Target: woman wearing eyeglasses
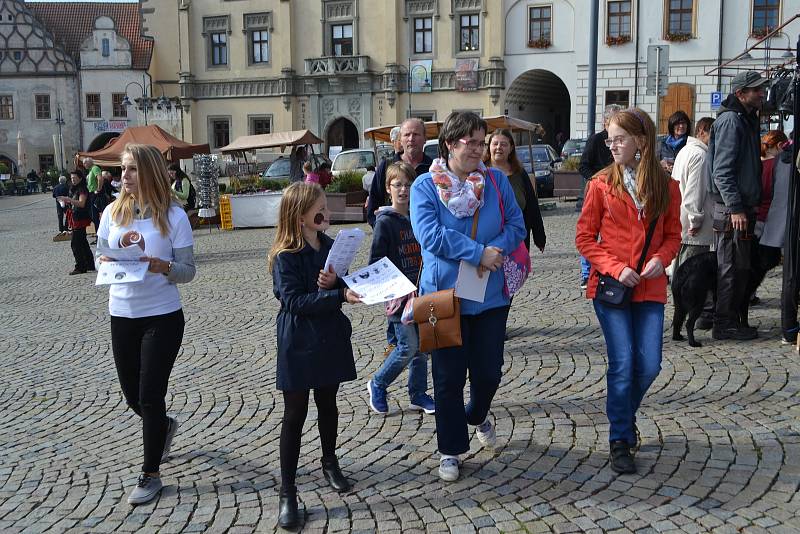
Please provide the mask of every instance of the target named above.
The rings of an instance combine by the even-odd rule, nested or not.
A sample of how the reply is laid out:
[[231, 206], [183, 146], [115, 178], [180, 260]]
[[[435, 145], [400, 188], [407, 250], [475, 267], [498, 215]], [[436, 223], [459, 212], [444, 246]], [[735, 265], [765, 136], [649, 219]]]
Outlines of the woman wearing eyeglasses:
[[[607, 382], [607, 416], [609, 420], [610, 467], [618, 473], [636, 473], [633, 455], [638, 446], [637, 411], [648, 389], [659, 373], [661, 365], [664, 311], [667, 295], [667, 281], [665, 270], [679, 250], [681, 237], [680, 208], [681, 197], [678, 182], [670, 178], [662, 168], [655, 147], [655, 127], [649, 116], [636, 107], [619, 112], [610, 119], [607, 142], [614, 161], [589, 182], [582, 212], [577, 223], [576, 244], [580, 253], [588, 259], [592, 267], [586, 298], [594, 299], [594, 307], [605, 339], [608, 359]], [[617, 307], [605, 302], [598, 290], [600, 274], [613, 277], [633, 292], [630, 301]], [[646, 248], [646, 235], [652, 227], [652, 239]]]
[[[510, 301], [504, 294], [503, 257], [517, 247], [525, 235], [524, 221], [507, 178], [500, 172], [487, 169], [482, 162], [487, 124], [472, 112], [454, 112], [445, 119], [439, 138], [439, 158], [433, 161], [429, 172], [420, 176], [412, 185], [410, 210], [413, 231], [422, 249], [423, 264], [419, 287], [420, 294], [425, 294], [454, 287], [461, 263], [476, 268], [481, 275], [489, 277], [483, 302], [460, 299], [462, 346], [431, 351], [438, 449], [441, 454], [439, 475], [442, 480], [453, 481], [459, 477], [459, 456], [469, 450], [469, 425], [475, 426], [478, 439], [485, 446], [493, 447], [497, 436], [487, 413], [500, 382], [503, 357], [505, 325]], [[470, 383], [470, 400], [464, 407], [464, 390], [468, 372]], [[473, 223], [477, 220], [475, 239], [471, 238]], [[500, 204], [504, 204], [504, 218]]]

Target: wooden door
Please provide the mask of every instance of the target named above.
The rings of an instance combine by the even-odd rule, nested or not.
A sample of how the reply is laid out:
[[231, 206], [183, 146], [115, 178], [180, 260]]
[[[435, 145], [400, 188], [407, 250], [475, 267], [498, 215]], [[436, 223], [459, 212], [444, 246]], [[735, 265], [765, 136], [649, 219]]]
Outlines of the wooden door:
[[695, 91], [694, 85], [681, 83], [675, 83], [668, 86], [667, 94], [661, 98], [660, 113], [657, 134], [668, 134], [668, 118], [675, 112], [681, 110], [685, 112], [694, 124], [694, 117]]

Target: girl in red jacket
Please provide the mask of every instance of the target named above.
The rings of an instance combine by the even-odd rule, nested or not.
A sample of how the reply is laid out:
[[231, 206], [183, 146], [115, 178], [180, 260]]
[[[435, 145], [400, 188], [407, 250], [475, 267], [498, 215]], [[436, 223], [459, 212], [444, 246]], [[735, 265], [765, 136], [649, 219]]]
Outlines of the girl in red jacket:
[[[596, 298], [599, 274], [612, 276], [633, 291], [631, 302], [622, 308], [613, 307], [595, 299], [594, 307], [606, 341], [608, 360], [607, 383], [607, 415], [610, 425], [609, 435], [611, 468], [618, 473], [634, 473], [636, 469], [632, 454], [638, 447], [636, 413], [648, 389], [660, 371], [662, 355], [662, 337], [667, 285], [665, 270], [679, 250], [681, 235], [679, 185], [661, 169], [655, 149], [655, 126], [649, 116], [638, 108], [630, 108], [615, 115], [610, 121], [606, 143], [611, 150], [614, 161], [589, 182], [583, 209], [577, 223], [576, 246], [592, 265], [587, 298]], [[647, 231], [653, 219], [657, 221], [641, 272], [636, 271], [644, 246]]]

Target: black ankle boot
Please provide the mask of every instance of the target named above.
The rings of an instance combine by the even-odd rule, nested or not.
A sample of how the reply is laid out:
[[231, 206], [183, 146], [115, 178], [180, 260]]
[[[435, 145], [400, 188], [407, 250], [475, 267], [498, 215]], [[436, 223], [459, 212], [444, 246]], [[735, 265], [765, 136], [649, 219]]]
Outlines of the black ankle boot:
[[610, 442], [610, 466], [613, 471], [622, 474], [631, 474], [636, 473], [636, 468], [629, 444], [625, 441], [618, 440]]
[[350, 490], [351, 486], [349, 482], [340, 469], [337, 458], [334, 457], [329, 459], [323, 458], [322, 463], [323, 474], [325, 478], [334, 489], [335, 490], [340, 493], [346, 492]]
[[278, 525], [286, 529], [296, 528], [299, 524], [299, 515], [296, 492], [296, 489], [293, 485], [290, 489], [280, 489]]

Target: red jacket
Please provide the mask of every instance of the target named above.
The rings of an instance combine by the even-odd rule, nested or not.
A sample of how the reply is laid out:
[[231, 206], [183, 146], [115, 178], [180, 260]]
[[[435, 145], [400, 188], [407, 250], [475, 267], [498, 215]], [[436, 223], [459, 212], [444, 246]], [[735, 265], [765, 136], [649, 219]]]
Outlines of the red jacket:
[[[613, 190], [603, 175], [590, 180], [586, 193], [583, 209], [577, 223], [576, 238], [576, 247], [592, 266], [587, 292], [587, 298], [594, 298], [598, 281], [595, 271], [609, 275], [618, 279], [625, 267], [636, 269], [644, 244], [648, 225], [647, 221], [638, 219], [638, 212], [632, 199], [627, 192], [620, 194]], [[678, 252], [681, 244], [680, 202], [681, 198], [678, 181], [669, 179], [669, 206], [656, 225], [644, 265], [654, 256], [658, 256], [666, 269]], [[649, 301], [667, 303], [667, 276], [663, 274], [650, 280], [643, 278], [635, 288], [632, 298], [633, 302]]]

